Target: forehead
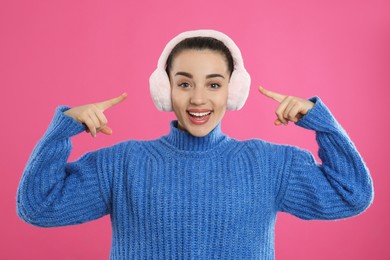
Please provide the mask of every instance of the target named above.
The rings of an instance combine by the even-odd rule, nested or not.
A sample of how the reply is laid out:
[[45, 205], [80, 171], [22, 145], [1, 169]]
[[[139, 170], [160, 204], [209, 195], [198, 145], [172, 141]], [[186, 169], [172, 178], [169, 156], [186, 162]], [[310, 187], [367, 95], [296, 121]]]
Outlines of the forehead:
[[210, 72], [217, 73], [215, 72], [222, 73], [227, 73], [228, 67], [226, 59], [224, 55], [220, 52], [207, 49], [201, 50], [195, 50], [191, 49], [189, 50], [184, 50], [176, 55], [172, 62], [172, 71], [185, 70], [205, 71]]

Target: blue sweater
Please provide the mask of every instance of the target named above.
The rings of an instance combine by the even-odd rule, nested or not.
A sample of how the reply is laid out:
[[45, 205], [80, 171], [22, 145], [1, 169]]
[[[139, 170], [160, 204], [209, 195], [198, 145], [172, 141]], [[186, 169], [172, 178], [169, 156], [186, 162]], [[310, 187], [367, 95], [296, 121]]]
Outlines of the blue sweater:
[[33, 225], [47, 227], [71, 225], [93, 220], [110, 213], [112, 228], [111, 259], [274, 259], [274, 229], [277, 211], [287, 212], [303, 219], [337, 219], [350, 217], [362, 213], [373, 201], [373, 186], [368, 170], [352, 142], [324, 104], [318, 97], [313, 97], [314, 106], [296, 125], [315, 131], [322, 164], [316, 163], [312, 154], [295, 146], [274, 144], [257, 139], [239, 141], [222, 134], [219, 124], [208, 136], [198, 138], [178, 129], [176, 120], [171, 122], [170, 133], [156, 140], [142, 141], [129, 140], [85, 154], [72, 163], [67, 161], [72, 148], [71, 137], [86, 130], [85, 126], [63, 113], [70, 107], [59, 105], [47, 130], [34, 149], [25, 168], [17, 193], [17, 212], [20, 218]]

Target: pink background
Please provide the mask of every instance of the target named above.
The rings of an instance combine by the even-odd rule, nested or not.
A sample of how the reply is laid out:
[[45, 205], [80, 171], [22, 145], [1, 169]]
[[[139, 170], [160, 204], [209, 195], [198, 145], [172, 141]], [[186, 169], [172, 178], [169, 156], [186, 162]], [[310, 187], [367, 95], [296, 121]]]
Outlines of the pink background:
[[0, 4], [0, 45], [1, 127], [0, 166], [2, 178], [0, 185], [0, 259], [108, 259], [111, 240], [111, 229], [109, 216], [82, 225], [46, 229], [34, 227], [23, 222], [15, 215], [16, 191], [23, 170], [33, 148], [46, 129], [58, 105], [76, 106], [108, 99], [127, 91], [130, 95], [126, 101], [105, 113], [113, 130], [113, 136], [100, 135], [94, 140], [85, 132], [73, 138], [74, 147], [70, 159], [74, 160], [87, 151], [111, 145], [126, 139], [152, 139], [167, 133], [169, 121], [174, 118], [174, 114], [158, 112], [149, 95], [148, 79], [165, 44], [175, 35], [185, 30], [210, 28], [223, 31], [234, 39], [241, 49], [247, 69], [252, 77], [252, 89], [246, 105], [240, 112], [227, 112], [221, 128], [229, 135], [239, 139], [260, 138], [279, 143], [293, 144], [317, 152], [314, 134], [296, 126], [280, 127], [273, 126], [275, 103], [261, 96], [256, 90], [259, 85], [282, 93], [306, 98], [316, 95], [320, 96], [350, 135], [370, 168], [375, 184], [375, 203], [362, 215], [346, 220], [325, 222], [300, 220], [287, 214], [279, 214], [276, 229], [276, 259], [390, 259], [389, 234], [390, 195], [388, 166], [389, 126], [390, 51], [390, 2], [386, 0], [344, 1], [231, 1], [173, 1], [54, 1], [2, 0]]

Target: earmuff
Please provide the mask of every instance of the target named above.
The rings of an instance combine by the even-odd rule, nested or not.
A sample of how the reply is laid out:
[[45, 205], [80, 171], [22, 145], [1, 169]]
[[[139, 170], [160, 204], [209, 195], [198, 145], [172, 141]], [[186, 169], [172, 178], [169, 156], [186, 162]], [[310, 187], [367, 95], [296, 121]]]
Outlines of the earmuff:
[[175, 46], [184, 39], [194, 37], [211, 37], [223, 42], [230, 51], [233, 57], [234, 69], [231, 76], [228, 87], [228, 93], [227, 110], [240, 110], [244, 105], [249, 94], [251, 80], [250, 76], [244, 67], [244, 65], [241, 53], [239, 49], [232, 39], [226, 35], [218, 31], [212, 30], [195, 30], [181, 33], [168, 42], [161, 55], [158, 61], [157, 68], [152, 74], [149, 79], [151, 96], [158, 110], [163, 111], [172, 111], [171, 94], [170, 83], [169, 78], [165, 70], [168, 57]]

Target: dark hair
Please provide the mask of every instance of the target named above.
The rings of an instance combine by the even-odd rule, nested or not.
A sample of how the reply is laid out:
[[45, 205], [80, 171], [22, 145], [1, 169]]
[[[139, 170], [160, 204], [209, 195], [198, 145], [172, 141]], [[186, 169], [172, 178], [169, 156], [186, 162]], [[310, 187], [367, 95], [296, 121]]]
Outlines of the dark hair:
[[174, 58], [180, 53], [185, 50], [202, 50], [206, 49], [219, 52], [219, 53], [223, 54], [226, 59], [229, 71], [231, 77], [232, 71], [233, 73], [234, 67], [233, 58], [230, 51], [223, 42], [214, 38], [210, 37], [190, 37], [192, 38], [187, 38], [178, 43], [172, 50], [167, 60], [166, 67], [166, 71], [169, 78], [169, 73], [171, 69]]

